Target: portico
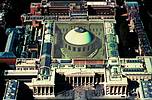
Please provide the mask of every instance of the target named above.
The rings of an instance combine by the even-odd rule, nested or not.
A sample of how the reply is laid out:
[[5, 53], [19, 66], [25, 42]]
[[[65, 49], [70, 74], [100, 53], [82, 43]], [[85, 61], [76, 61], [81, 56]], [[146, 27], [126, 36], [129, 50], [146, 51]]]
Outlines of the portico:
[[[65, 77], [65, 81], [69, 83], [70, 84], [72, 84], [70, 85], [74, 87], [77, 86], [83, 86], [81, 85], [85, 86], [89, 85], [94, 86], [96, 84], [101, 84], [105, 81], [104, 77], [105, 73], [104, 74], [104, 69], [99, 69], [101, 70], [95, 69], [88, 69], [80, 68], [70, 69], [69, 67], [68, 72], [66, 68], [61, 68], [63, 69], [57, 69], [56, 72], [59, 73], [63, 74]], [[93, 71], [90, 71], [91, 70]]]
[[65, 75], [65, 81], [69, 81], [67, 82], [69, 83], [73, 86], [78, 86], [82, 85], [87, 86], [85, 85], [90, 85], [94, 86], [95, 80], [95, 74], [93, 73], [71, 73], [73, 74]]
[[33, 89], [34, 95], [54, 95], [54, 86], [33, 86]]

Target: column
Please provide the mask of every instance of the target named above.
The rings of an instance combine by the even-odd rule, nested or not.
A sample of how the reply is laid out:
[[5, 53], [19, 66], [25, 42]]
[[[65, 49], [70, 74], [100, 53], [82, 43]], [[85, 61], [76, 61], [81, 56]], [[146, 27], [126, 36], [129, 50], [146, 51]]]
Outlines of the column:
[[98, 78], [98, 82], [99, 84], [101, 80], [100, 79], [101, 77]]
[[40, 87], [40, 95], [44, 94], [42, 93], [43, 91], [42, 92], [42, 87]]
[[106, 96], [108, 93], [107, 91], [109, 91], [107, 86], [104, 87], [105, 93]]
[[72, 78], [68, 77], [69, 79], [69, 85], [71, 83], [70, 80]]
[[96, 76], [95, 81], [96, 79], [96, 85], [98, 82], [98, 78]]
[[119, 86], [117, 86], [116, 89], [116, 94], [120, 95], [119, 94]]
[[77, 76], [77, 86], [79, 86], [79, 85], [78, 82], [79, 84], [78, 78]]
[[53, 93], [52, 93], [54, 96], [54, 85], [53, 88]]
[[38, 87], [39, 91], [39, 95], [41, 95], [41, 87]]
[[92, 84], [94, 87], [94, 77], [93, 75]]
[[38, 36], [41, 36], [41, 31], [43, 30], [39, 29], [38, 32]]
[[67, 81], [66, 77], [67, 78], [65, 75], [65, 81]]
[[52, 87], [48, 87], [48, 95], [50, 95], [50, 88]]
[[122, 88], [124, 87], [120, 86], [120, 92], [122, 95], [123, 90], [122, 92]]
[[36, 27], [35, 29], [34, 40], [36, 40], [38, 30], [37, 29]]
[[126, 85], [124, 89], [124, 94], [126, 94]]
[[111, 90], [110, 89], [110, 93], [111, 95], [113, 91], [113, 87], [111, 86], [110, 86]]
[[38, 95], [38, 87], [36, 85], [36, 95]]
[[38, 95], [37, 94], [37, 87], [34, 86], [33, 88], [34, 92], [34, 94]]
[[101, 75], [99, 84], [100, 83], [101, 83], [103, 79], [102, 74]]
[[74, 85], [74, 76], [73, 78], [73, 87]]
[[39, 88], [37, 86], [37, 94], [40, 94], [38, 93], [39, 89], [38, 91]]
[[44, 87], [40, 88], [42, 89], [42, 95], [44, 95]]
[[33, 86], [33, 92], [35, 95], [36, 90], [35, 86], [34, 88]]
[[36, 94], [38, 95], [38, 87], [36, 85], [36, 90], [37, 90]]
[[88, 83], [90, 86], [90, 78], [92, 77], [88, 76]]
[[110, 95], [112, 91], [112, 87], [110, 86], [109, 86], [109, 91]]
[[118, 96], [120, 93], [120, 86], [118, 86]]
[[38, 94], [39, 96], [39, 91], [40, 91], [38, 86], [37, 88]]
[[115, 86], [113, 86], [112, 92], [114, 95], [115, 91]]
[[86, 86], [86, 77], [84, 77], [85, 79], [84, 85]]
[[116, 88], [118, 87], [114, 86], [114, 91], [113, 93], [115, 96], [116, 92]]
[[83, 84], [82, 79], [82, 77], [80, 77], [81, 79], [81, 86]]
[[31, 28], [30, 32], [31, 31], [33, 30], [33, 26], [29, 27]]
[[90, 79], [90, 85], [92, 85], [93, 80], [93, 76], [91, 76]]
[[46, 87], [44, 87], [44, 95], [48, 95], [46, 93]]

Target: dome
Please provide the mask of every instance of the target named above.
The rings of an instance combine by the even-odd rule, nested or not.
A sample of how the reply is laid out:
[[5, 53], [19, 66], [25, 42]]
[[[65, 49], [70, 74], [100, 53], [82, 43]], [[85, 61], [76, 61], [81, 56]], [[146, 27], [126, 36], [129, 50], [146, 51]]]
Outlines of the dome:
[[77, 28], [73, 29], [66, 34], [65, 36], [65, 40], [71, 44], [78, 45], [83, 45], [88, 44], [92, 42], [94, 36], [93, 35], [93, 34], [88, 31], [87, 30], [80, 27], [75, 27]]

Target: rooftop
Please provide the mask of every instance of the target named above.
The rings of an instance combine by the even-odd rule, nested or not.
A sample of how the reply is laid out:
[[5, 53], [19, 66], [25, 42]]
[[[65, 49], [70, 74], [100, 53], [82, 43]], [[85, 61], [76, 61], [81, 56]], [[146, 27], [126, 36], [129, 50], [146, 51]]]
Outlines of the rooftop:
[[16, 58], [16, 57], [13, 52], [0, 52], [0, 58]]
[[152, 58], [145, 58], [145, 62], [146, 68], [148, 72], [148, 73], [152, 73]]
[[152, 97], [152, 81], [141, 81], [141, 87], [143, 94], [142, 93], [144, 99], [145, 98], [151, 99]]
[[85, 29], [80, 27], [77, 27], [68, 32], [65, 36], [66, 41], [72, 44], [77, 45], [83, 45], [91, 43], [93, 39], [93, 34]]
[[6, 87], [5, 95], [3, 99], [4, 100], [15, 100], [16, 98], [17, 89], [19, 85], [18, 81], [16, 80], [10, 80], [7, 84], [7, 89]]

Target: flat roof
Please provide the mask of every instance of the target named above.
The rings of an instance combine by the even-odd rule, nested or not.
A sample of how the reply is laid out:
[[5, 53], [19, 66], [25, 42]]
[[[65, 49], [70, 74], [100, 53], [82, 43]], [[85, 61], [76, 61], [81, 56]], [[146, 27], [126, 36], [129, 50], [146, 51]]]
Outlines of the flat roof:
[[[106, 79], [106, 83], [107, 85], [127, 85], [128, 84], [128, 82], [126, 77], [122, 77], [121, 75], [120, 77], [117, 78], [111, 78], [111, 76], [109, 70], [106, 70], [107, 77], [106, 77], [107, 79]], [[119, 75], [118, 76], [119, 76]]]
[[149, 72], [147, 73], [152, 73], [152, 58], [151, 57], [149, 58], [145, 57], [147, 58], [144, 58], [147, 71]]
[[46, 79], [40, 80], [42, 79], [38, 80], [37, 78], [33, 78], [32, 81], [33, 86], [51, 86], [49, 85], [54, 86], [55, 84], [55, 70], [53, 70], [49, 72], [51, 73], [51, 74], [48, 79]]
[[144, 99], [145, 98], [152, 98], [152, 81], [141, 81], [141, 87]]
[[16, 80], [10, 80], [7, 84], [7, 85], [4, 96], [3, 100], [16, 100], [17, 98], [16, 99], [17, 95], [17, 92], [19, 84], [20, 83]]

